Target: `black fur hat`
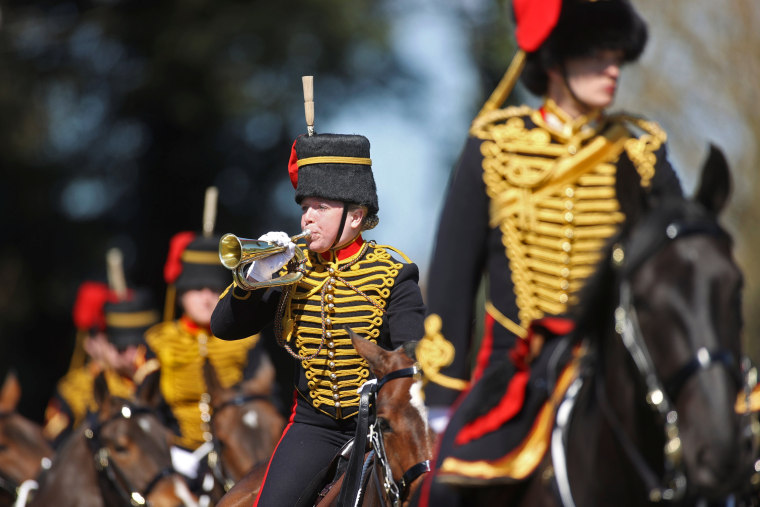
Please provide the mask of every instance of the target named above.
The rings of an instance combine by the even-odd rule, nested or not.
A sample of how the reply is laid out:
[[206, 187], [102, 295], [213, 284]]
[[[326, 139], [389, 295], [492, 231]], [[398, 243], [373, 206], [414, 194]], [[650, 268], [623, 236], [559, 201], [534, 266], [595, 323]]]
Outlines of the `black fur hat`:
[[379, 209], [376, 186], [372, 171], [370, 156], [370, 144], [367, 138], [360, 135], [316, 134], [311, 136], [300, 136], [295, 141], [289, 167], [290, 178], [296, 189], [295, 201], [300, 204], [305, 197], [318, 197], [366, 206], [368, 210], [368, 217], [375, 217]]
[[637, 60], [646, 45], [648, 34], [646, 23], [635, 10], [629, 0], [563, 0], [559, 18], [556, 25], [547, 39], [536, 51], [528, 53], [524, 70], [521, 75], [522, 83], [533, 93], [540, 96], [546, 94], [548, 83], [547, 69], [559, 65], [569, 58], [588, 56], [598, 49], [623, 49], [625, 63]]
[[214, 290], [222, 290], [230, 284], [230, 272], [223, 267], [219, 258], [219, 247], [220, 235], [205, 236], [197, 235], [182, 251], [180, 256], [181, 272], [174, 282], [177, 291], [196, 290], [207, 288]]
[[108, 341], [121, 350], [131, 345], [139, 345], [144, 343], [144, 335], [149, 327], [159, 322], [161, 317], [151, 293], [146, 289], [129, 290], [127, 299], [119, 301], [109, 301], [105, 303], [104, 310], [106, 326], [105, 330]]

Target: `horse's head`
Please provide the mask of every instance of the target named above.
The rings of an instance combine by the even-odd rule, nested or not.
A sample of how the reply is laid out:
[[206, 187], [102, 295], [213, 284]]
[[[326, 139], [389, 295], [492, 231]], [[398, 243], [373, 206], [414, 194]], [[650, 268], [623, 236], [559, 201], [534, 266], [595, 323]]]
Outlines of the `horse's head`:
[[[432, 458], [433, 450], [434, 434], [428, 424], [427, 414], [422, 395], [422, 383], [418, 376], [412, 374], [395, 377], [399, 372], [410, 371], [417, 365], [414, 355], [414, 343], [409, 343], [392, 351], [388, 351], [349, 330], [353, 346], [362, 357], [367, 360], [371, 371], [378, 378], [379, 389], [376, 396], [376, 426], [381, 431], [394, 482], [399, 482], [409, 470], [418, 470], [419, 464]], [[418, 487], [419, 481], [408, 481], [411, 485], [408, 494]]]
[[273, 365], [268, 360], [261, 363], [253, 377], [231, 387], [223, 387], [214, 367], [209, 361], [205, 362], [203, 372], [212, 411], [211, 430], [215, 445], [215, 449], [221, 459], [222, 477], [236, 482], [257, 464], [269, 459], [284, 429], [285, 421], [270, 400], [275, 373]]
[[52, 448], [44, 437], [40, 426], [29, 420], [15, 411], [21, 395], [20, 385], [14, 373], [8, 373], [0, 391], [0, 490], [4, 490], [9, 496], [15, 498], [17, 489], [24, 481], [36, 478], [42, 469], [49, 467], [54, 453]]
[[179, 505], [196, 505], [196, 498], [191, 494], [184, 481], [173, 469], [170, 452], [171, 432], [158, 421], [151, 408], [152, 402], [156, 395], [158, 384], [141, 389], [136, 399], [130, 400], [111, 395], [105, 377], [102, 373], [94, 381], [94, 397], [98, 408], [86, 422], [83, 431], [85, 440], [95, 460], [100, 488], [106, 503], [133, 502], [148, 501], [150, 505], [172, 507]]
[[[746, 420], [735, 413], [735, 402], [742, 389], [741, 306], [742, 275], [732, 256], [730, 237], [719, 224], [717, 218], [727, 200], [730, 182], [727, 163], [718, 149], [713, 147], [703, 170], [702, 181], [695, 199], [621, 199], [621, 206], [635, 201], [636, 207], [624, 207], [627, 219], [626, 227], [609, 251], [609, 262], [600, 269], [597, 280], [606, 279], [617, 293], [597, 294], [597, 302], [602, 305], [604, 299], [614, 304], [614, 326], [624, 346], [600, 344], [609, 354], [632, 357], [615, 383], [613, 369], [607, 368], [608, 395], [618, 410], [628, 399], [646, 400], [656, 415], [654, 426], [664, 427], [669, 434], [665, 442], [665, 471], [683, 471], [689, 493], [708, 498], [721, 498], [734, 488], [741, 469], [750, 459], [750, 440], [746, 436]], [[628, 433], [640, 432], [629, 423]], [[629, 383], [632, 371], [638, 382]]]

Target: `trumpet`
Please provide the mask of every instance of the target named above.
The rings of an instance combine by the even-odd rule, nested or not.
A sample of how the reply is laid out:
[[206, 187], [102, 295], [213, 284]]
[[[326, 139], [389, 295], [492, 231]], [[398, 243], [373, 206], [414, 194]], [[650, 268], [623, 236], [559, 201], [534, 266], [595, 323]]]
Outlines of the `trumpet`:
[[[229, 233], [221, 237], [219, 244], [219, 257], [223, 266], [232, 271], [234, 281], [240, 287], [248, 290], [285, 285], [297, 282], [303, 275], [299, 272], [290, 272], [282, 276], [269, 280], [258, 282], [249, 281], [245, 275], [245, 271], [252, 262], [284, 251], [286, 247], [268, 241], [253, 239], [241, 238], [233, 234]], [[289, 239], [294, 243], [302, 239], [309, 239], [311, 232], [305, 229], [302, 233], [293, 236]], [[298, 262], [305, 260], [305, 256], [300, 248], [295, 248], [295, 257]]]

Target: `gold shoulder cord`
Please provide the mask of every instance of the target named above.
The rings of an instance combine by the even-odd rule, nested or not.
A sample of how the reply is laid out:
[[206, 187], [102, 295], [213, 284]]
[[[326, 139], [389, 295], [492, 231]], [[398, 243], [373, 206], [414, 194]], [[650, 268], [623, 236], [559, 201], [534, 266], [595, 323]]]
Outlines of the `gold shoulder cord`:
[[453, 390], [464, 390], [469, 382], [463, 379], [459, 379], [442, 374], [440, 370], [452, 363], [456, 353], [453, 344], [445, 338], [441, 332], [442, 324], [441, 317], [436, 314], [430, 314], [424, 321], [425, 336], [418, 342], [415, 351], [415, 355], [424, 374], [423, 383], [431, 382]]
[[667, 136], [664, 130], [655, 122], [632, 116], [624, 115], [620, 115], [619, 120], [629, 122], [642, 130], [644, 134], [638, 137], [632, 137], [626, 141], [625, 146], [626, 153], [636, 168], [641, 178], [641, 186], [648, 189], [651, 184], [651, 180], [655, 173], [655, 165], [657, 161], [655, 153], [667, 140]]

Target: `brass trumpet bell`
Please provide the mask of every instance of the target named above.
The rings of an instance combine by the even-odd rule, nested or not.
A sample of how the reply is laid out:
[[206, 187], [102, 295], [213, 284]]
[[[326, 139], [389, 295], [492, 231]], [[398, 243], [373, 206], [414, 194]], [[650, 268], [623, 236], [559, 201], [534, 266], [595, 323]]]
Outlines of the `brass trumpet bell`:
[[[255, 261], [284, 251], [285, 247], [264, 240], [241, 238], [233, 234], [229, 233], [221, 237], [219, 244], [219, 257], [223, 266], [232, 271], [234, 281], [239, 287], [250, 290], [291, 284], [297, 282], [303, 275], [299, 272], [291, 272], [273, 279], [259, 282], [252, 282], [247, 279], [245, 273], [251, 263]], [[307, 230], [290, 238], [293, 243], [301, 239], [307, 239], [311, 232]], [[295, 248], [295, 257], [299, 262], [306, 259], [301, 248]]]

